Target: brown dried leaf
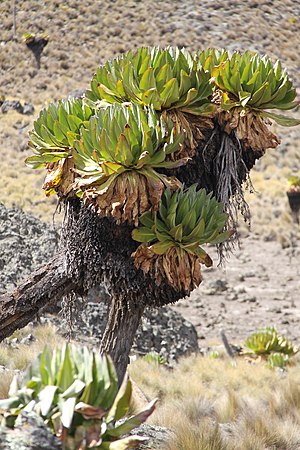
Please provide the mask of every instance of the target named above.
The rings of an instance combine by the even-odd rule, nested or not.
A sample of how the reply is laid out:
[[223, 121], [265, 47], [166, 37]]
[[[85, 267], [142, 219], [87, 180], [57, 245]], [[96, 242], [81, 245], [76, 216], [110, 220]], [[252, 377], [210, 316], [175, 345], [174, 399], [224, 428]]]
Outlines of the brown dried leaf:
[[142, 243], [132, 255], [134, 261], [135, 267], [142, 270], [147, 274], [155, 278], [157, 284], [160, 285], [163, 280], [167, 281], [169, 285], [173, 286], [176, 290], [183, 290], [188, 294], [202, 282], [201, 270], [200, 269], [201, 259], [194, 255], [188, 253], [176, 247], [172, 247], [163, 255], [154, 254], [151, 249]]
[[218, 121], [223, 126], [226, 133], [230, 134], [232, 130], [236, 130], [237, 137], [242, 141], [243, 145], [247, 148], [251, 148], [254, 150], [258, 150], [270, 148], [276, 148], [280, 143], [279, 138], [271, 132], [267, 125], [270, 125], [269, 121], [261, 117], [257, 112], [250, 110], [243, 110], [239, 107], [233, 108], [229, 111], [221, 111], [218, 115]]
[[203, 139], [202, 131], [205, 129], [212, 129], [214, 126], [212, 119], [207, 117], [203, 117], [183, 112], [179, 109], [173, 109], [165, 112], [166, 116], [171, 119], [178, 133], [185, 134], [185, 139], [178, 151], [171, 155], [170, 159], [175, 161], [183, 158], [188, 157], [192, 158], [195, 154], [198, 143], [199, 140]]

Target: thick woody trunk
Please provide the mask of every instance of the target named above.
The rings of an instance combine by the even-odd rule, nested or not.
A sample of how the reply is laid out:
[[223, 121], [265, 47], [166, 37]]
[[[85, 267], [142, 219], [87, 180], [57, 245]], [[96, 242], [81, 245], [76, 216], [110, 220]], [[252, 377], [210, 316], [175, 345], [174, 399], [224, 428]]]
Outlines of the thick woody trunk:
[[111, 299], [111, 303], [108, 320], [105, 329], [100, 346], [100, 352], [108, 353], [112, 358], [115, 364], [119, 381], [121, 382], [124, 376], [129, 360], [129, 355], [137, 329], [139, 325], [144, 309], [142, 306], [133, 310], [129, 306], [126, 300], [126, 292], [124, 295], [120, 295]]
[[77, 199], [67, 201], [66, 208], [66, 215], [62, 232], [62, 244], [66, 258], [67, 273], [74, 279], [78, 279], [80, 288], [86, 291], [97, 284], [104, 284], [111, 297], [108, 321], [99, 349], [110, 354], [115, 364], [120, 383], [125, 373], [133, 340], [143, 312], [146, 306], [156, 307], [175, 302], [190, 293], [183, 290], [178, 292], [164, 281], [159, 287], [153, 278], [136, 269], [131, 255], [135, 251], [139, 244], [130, 237], [133, 227], [126, 224], [117, 225], [114, 221], [106, 218], [100, 218]]

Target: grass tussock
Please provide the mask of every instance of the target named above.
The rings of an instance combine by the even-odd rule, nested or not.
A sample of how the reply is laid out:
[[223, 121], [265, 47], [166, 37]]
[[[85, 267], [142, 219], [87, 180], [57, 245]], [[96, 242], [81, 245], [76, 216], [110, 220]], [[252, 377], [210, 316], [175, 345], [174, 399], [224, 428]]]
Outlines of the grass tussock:
[[148, 397], [160, 396], [160, 403], [150, 421], [158, 425], [168, 427], [174, 431], [174, 437], [160, 450], [300, 450], [300, 367], [298, 363], [289, 368], [289, 372], [279, 372], [272, 370], [261, 364], [252, 365], [242, 359], [235, 365], [225, 359], [214, 359], [193, 356], [182, 360], [178, 366], [172, 370], [159, 366], [149, 368], [149, 364], [138, 360], [130, 368], [131, 375]]
[[[39, 325], [34, 327], [29, 326], [17, 331], [8, 339], [8, 343], [6, 342], [0, 344], [0, 371], [1, 375], [0, 382], [0, 398], [4, 398], [7, 397], [9, 386], [15, 371], [23, 371], [36, 356], [41, 352], [45, 345], [51, 348], [63, 344], [63, 339], [56, 332], [55, 327], [48, 325]], [[33, 333], [35, 340], [29, 344], [22, 343], [22, 339], [27, 337], [31, 333]], [[3, 371], [1, 370], [1, 366], [3, 366]]]

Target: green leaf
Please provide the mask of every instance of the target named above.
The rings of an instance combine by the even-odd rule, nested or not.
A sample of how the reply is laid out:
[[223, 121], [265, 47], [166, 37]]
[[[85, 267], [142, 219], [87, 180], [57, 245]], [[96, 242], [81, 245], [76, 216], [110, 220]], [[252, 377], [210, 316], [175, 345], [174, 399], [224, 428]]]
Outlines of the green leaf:
[[41, 414], [45, 417], [46, 417], [51, 409], [52, 406], [54, 401], [54, 397], [58, 389], [58, 386], [48, 385], [47, 386], [46, 386], [39, 392], [38, 396], [39, 402], [39, 406], [41, 409]]
[[61, 422], [63, 426], [64, 427], [68, 429], [71, 428], [72, 423], [74, 415], [76, 403], [76, 399], [75, 397], [71, 397], [64, 401], [63, 404], [61, 411]]
[[139, 86], [142, 91], [146, 91], [153, 88], [156, 89], [156, 83], [154, 75], [154, 71], [152, 67], [149, 67], [143, 74], [142, 78], [141, 78]]
[[133, 230], [132, 235], [132, 237], [135, 241], [140, 242], [149, 242], [156, 238], [156, 236], [149, 228], [145, 227], [141, 227], [141, 228]]
[[74, 377], [74, 371], [72, 363], [70, 357], [69, 345], [65, 344], [62, 351], [62, 361], [60, 367], [58, 371], [57, 380], [57, 385], [62, 389], [60, 390], [64, 391], [72, 384]]
[[128, 433], [145, 422], [150, 415], [154, 412], [156, 403], [157, 403], [158, 399], [155, 399], [149, 403], [148, 404], [143, 410], [138, 413], [127, 419], [121, 424], [116, 426], [108, 431], [109, 435], [118, 437]]
[[28, 157], [25, 160], [25, 164], [29, 167], [34, 169], [43, 167], [46, 163], [43, 157], [41, 156], [36, 155]]
[[151, 211], [147, 211], [141, 215], [139, 219], [139, 222], [143, 225], [148, 228], [151, 228], [154, 224], [154, 220], [153, 220]]
[[155, 254], [162, 255], [166, 253], [168, 249], [174, 246], [174, 242], [170, 240], [165, 240], [162, 242], [158, 242], [152, 245], [151, 246], [150, 248]]
[[285, 116], [272, 113], [263, 111], [261, 114], [263, 117], [267, 117], [273, 120], [277, 123], [282, 126], [286, 126], [288, 127], [292, 126], [296, 126], [300, 124], [300, 120], [298, 119], [293, 118], [289, 118]]
[[129, 409], [132, 392], [132, 386], [127, 373], [126, 373], [123, 380], [119, 390], [109, 411], [106, 417], [107, 422], [115, 421], [119, 420], [125, 416]]
[[176, 78], [173, 78], [165, 84], [164, 88], [161, 93], [160, 96], [163, 102], [164, 109], [165, 108], [167, 108], [171, 106], [171, 105], [179, 100], [179, 91], [178, 82]]
[[82, 392], [86, 385], [83, 381], [79, 379], [75, 379], [73, 383], [61, 394], [61, 398], [66, 399], [70, 397], [74, 397], [78, 395]]

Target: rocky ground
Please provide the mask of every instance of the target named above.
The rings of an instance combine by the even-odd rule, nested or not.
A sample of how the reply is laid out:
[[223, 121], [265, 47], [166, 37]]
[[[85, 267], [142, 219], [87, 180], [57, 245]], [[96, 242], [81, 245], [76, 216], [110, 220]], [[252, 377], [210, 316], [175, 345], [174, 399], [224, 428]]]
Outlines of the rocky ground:
[[216, 268], [204, 271], [204, 280], [198, 289], [192, 293], [191, 298], [182, 300], [172, 308], [181, 313], [195, 325], [198, 335], [200, 347], [214, 344], [220, 340], [220, 332], [224, 330], [229, 340], [237, 344], [241, 343], [250, 333], [262, 327], [273, 325], [282, 333], [300, 343], [300, 333], [299, 329], [300, 311], [299, 295], [300, 289], [300, 246], [283, 249], [279, 242], [269, 242], [249, 237], [242, 240], [240, 248], [229, 259], [223, 268]]

